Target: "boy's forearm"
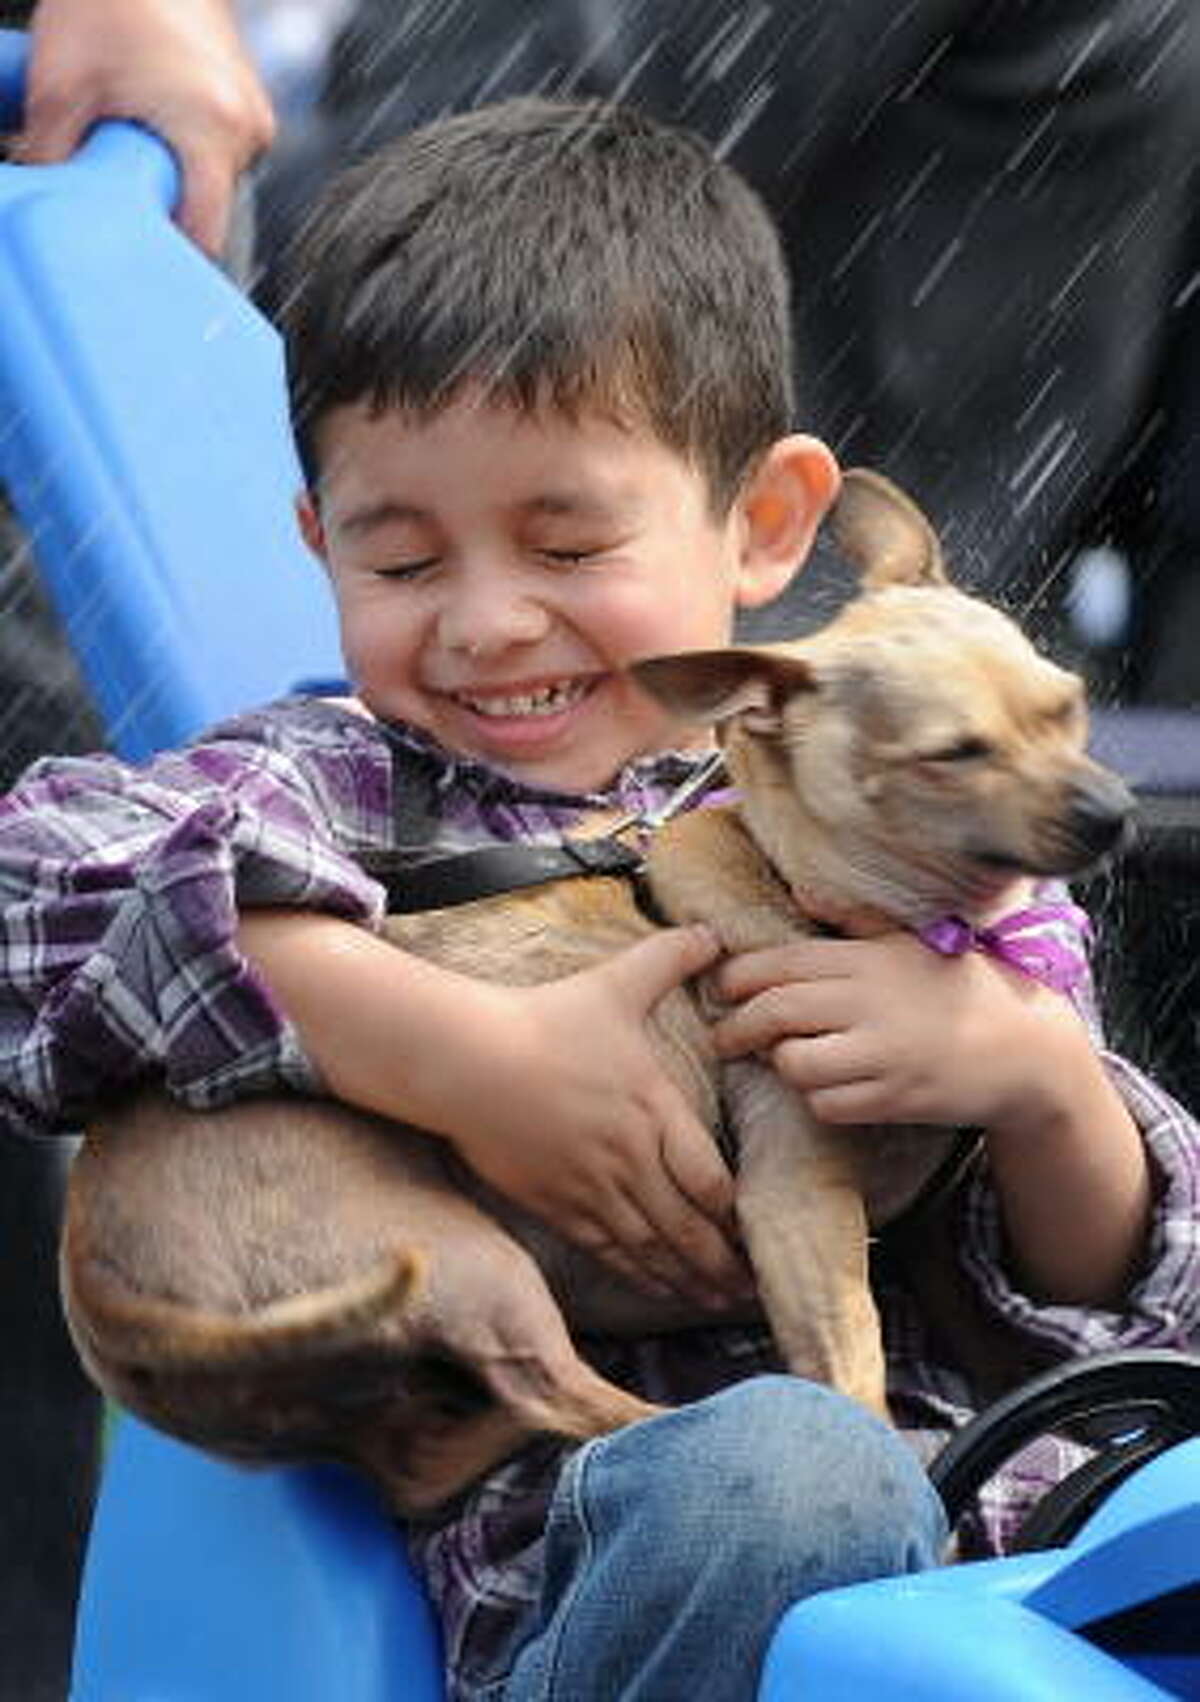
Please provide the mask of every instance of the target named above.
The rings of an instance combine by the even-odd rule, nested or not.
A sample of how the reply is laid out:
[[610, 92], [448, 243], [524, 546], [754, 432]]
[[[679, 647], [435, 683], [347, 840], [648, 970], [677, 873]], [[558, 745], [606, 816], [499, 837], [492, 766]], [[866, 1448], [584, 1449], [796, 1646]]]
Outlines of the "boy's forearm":
[[402, 951], [359, 926], [323, 914], [285, 910], [258, 910], [242, 914], [238, 943], [300, 1035], [302, 1045], [332, 1094], [354, 1105], [443, 1134], [452, 1133], [457, 1101], [469, 1092], [453, 1037], [466, 1030], [477, 1053], [487, 1037], [471, 1019], [470, 1002], [486, 1000], [488, 988]]
[[1143, 1253], [1152, 1204], [1149, 1163], [1139, 1131], [1083, 1031], [1065, 1026], [1050, 1037], [1040, 1076], [1045, 1087], [1010, 1117], [988, 1128], [989, 1158], [1012, 1256], [1024, 1283], [1043, 1301], [1099, 1306], [1118, 1304]]

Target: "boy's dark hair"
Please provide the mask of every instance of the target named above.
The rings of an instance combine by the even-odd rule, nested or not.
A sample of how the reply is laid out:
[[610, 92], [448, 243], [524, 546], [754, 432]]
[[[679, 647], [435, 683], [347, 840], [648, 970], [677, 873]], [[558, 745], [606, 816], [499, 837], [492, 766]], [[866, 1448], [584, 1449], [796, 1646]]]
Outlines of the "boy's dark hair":
[[774, 226], [756, 194], [696, 136], [614, 104], [518, 99], [444, 119], [403, 136], [332, 181], [306, 222], [290, 255], [281, 316], [287, 347], [292, 416], [306, 478], [317, 481], [316, 433], [327, 412], [344, 403], [436, 413], [467, 383], [493, 401], [528, 412], [547, 405], [573, 416], [596, 407], [627, 423], [642, 422], [701, 469], [718, 513], [725, 509], [761, 452], [792, 425], [788, 275]]

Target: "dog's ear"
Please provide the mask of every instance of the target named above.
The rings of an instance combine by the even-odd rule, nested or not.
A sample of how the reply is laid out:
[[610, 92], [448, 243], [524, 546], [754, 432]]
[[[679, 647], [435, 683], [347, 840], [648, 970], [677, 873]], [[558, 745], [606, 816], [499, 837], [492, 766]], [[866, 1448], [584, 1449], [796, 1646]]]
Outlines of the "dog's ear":
[[882, 475], [860, 467], [845, 472], [839, 494], [830, 516], [831, 531], [840, 550], [859, 569], [865, 589], [876, 589], [895, 584], [941, 584], [947, 581], [940, 544], [933, 527], [914, 502]]
[[781, 705], [794, 693], [816, 690], [817, 682], [813, 669], [805, 659], [781, 647], [742, 647], [654, 657], [632, 664], [630, 671], [642, 688], [673, 714], [702, 723], [718, 723], [738, 715], [748, 727], [761, 732], [779, 731]]

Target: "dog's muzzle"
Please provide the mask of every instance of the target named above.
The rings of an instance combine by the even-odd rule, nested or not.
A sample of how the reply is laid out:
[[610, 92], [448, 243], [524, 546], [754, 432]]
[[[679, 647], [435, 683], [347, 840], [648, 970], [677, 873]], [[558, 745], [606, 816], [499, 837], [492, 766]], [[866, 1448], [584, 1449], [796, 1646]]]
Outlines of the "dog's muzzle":
[[1125, 783], [1115, 776], [1100, 772], [1075, 780], [1068, 789], [1064, 804], [1064, 829], [1083, 856], [1090, 860], [1112, 853], [1124, 845], [1131, 834], [1136, 801]]

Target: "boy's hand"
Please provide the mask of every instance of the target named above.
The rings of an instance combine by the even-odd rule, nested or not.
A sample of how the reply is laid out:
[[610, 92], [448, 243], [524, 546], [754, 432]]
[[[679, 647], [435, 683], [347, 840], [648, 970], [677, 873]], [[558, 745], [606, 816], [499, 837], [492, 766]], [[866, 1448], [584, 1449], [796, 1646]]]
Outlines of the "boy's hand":
[[713, 1034], [721, 1056], [760, 1053], [804, 1096], [816, 1116], [831, 1124], [923, 1123], [981, 1127], [987, 1133], [990, 1173], [998, 1194], [1017, 1280], [1048, 1302], [1119, 1307], [1144, 1247], [1153, 1183], [1141, 1135], [1098, 1057], [1080, 1017], [1066, 998], [977, 952], [942, 958], [909, 933], [894, 933], [867, 940], [809, 940], [732, 959], [715, 973], [717, 988], [739, 1006], [717, 1024]]
[[989, 1126], [1042, 1116], [1056, 1090], [1064, 1026], [1083, 1028], [1063, 997], [979, 954], [943, 958], [906, 931], [865, 940], [806, 940], [733, 958], [716, 972], [717, 991], [738, 1007], [716, 1025], [714, 1037], [720, 1056], [765, 1055], [783, 1078], [800, 1091], [818, 1118], [833, 1124], [897, 1122]]
[[238, 937], [243, 951], [290, 1020], [329, 1092], [349, 1103], [439, 1134], [490, 1184], [644, 1288], [677, 1291], [707, 1306], [746, 1299], [753, 1291], [733, 1236], [733, 1182], [709, 1133], [669, 1077], [652, 1042], [648, 1015], [665, 994], [712, 965], [720, 953], [716, 939], [703, 927], [662, 931], [587, 972], [535, 987], [504, 986], [453, 973], [338, 918], [300, 911], [259, 910], [242, 915]]
[[664, 930], [597, 967], [562, 980], [529, 988], [479, 987], [490, 1040], [475, 1028], [469, 1072], [460, 1072], [449, 1111], [452, 1143], [474, 1171], [503, 1193], [644, 1289], [675, 1292], [712, 1307], [747, 1297], [753, 1290], [735, 1243], [732, 1179], [707, 1129], [666, 1073], [650, 1039], [647, 1018], [664, 995], [715, 962], [719, 947], [705, 929]]

